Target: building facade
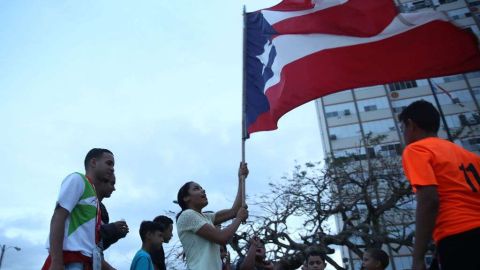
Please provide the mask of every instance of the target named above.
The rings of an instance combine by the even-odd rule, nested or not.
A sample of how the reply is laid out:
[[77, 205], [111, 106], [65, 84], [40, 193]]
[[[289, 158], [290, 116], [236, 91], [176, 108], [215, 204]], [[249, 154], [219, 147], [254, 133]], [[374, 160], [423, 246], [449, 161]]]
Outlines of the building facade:
[[[401, 155], [403, 143], [398, 121], [398, 114], [408, 105], [414, 101], [424, 99], [435, 105], [444, 115], [439, 134], [443, 138], [449, 138], [469, 150], [480, 153], [480, 119], [479, 115], [480, 93], [480, 72], [475, 72], [444, 77], [398, 82], [370, 87], [348, 90], [326, 96], [315, 101], [324, 149], [326, 156], [343, 157], [353, 153], [373, 157], [378, 154]], [[445, 12], [455, 24], [480, 36], [479, 24], [480, 18], [480, 1], [475, 0], [435, 0], [417, 1], [395, 0], [398, 7], [402, 12], [410, 12], [430, 8]], [[409, 251], [403, 251], [396, 253], [388, 250], [392, 257], [391, 264], [388, 269], [396, 270], [411, 269], [411, 257]], [[351, 269], [360, 269], [361, 261], [345, 248], [342, 253], [345, 263]], [[370, 147], [363, 146], [362, 142], [368, 134], [386, 136], [381, 144]]]

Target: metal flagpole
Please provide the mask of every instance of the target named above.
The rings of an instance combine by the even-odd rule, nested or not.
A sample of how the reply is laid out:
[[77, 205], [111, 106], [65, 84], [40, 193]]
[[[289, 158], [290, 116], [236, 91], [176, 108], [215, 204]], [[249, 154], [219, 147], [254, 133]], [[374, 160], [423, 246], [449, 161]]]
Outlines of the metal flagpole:
[[[245, 163], [245, 142], [248, 137], [246, 123], [246, 39], [247, 41], [246, 32], [246, 7], [244, 4], [243, 9], [243, 67], [242, 74], [243, 78], [242, 83], [242, 163]], [[241, 180], [242, 206], [245, 207], [246, 205], [246, 193], [245, 195], [246, 187], [245, 182], [245, 178], [242, 174], [240, 181]]]
[[441, 107], [441, 105], [436, 94], [436, 91], [432, 83], [430, 78], [428, 79], [427, 79], [431, 90], [435, 100], [437, 106], [440, 114], [441, 119], [443, 123], [449, 141], [453, 142], [453, 138], [450, 132], [450, 130], [446, 121], [445, 116]]

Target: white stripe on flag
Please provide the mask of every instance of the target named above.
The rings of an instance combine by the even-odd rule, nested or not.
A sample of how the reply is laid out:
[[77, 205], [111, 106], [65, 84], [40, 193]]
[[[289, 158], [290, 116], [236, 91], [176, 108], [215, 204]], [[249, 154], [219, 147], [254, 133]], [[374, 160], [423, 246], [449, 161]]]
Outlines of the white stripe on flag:
[[[265, 91], [272, 86], [280, 82], [280, 75], [281, 71], [285, 65], [314, 53], [329, 49], [369, 43], [389, 38], [408, 31], [432, 21], [439, 20], [448, 21], [448, 19], [443, 13], [435, 12], [421, 12], [417, 13], [400, 14], [379, 34], [375, 36], [366, 38], [320, 34], [300, 35], [282, 35], [273, 39], [273, 44], [275, 47], [277, 55], [273, 63], [272, 68], [274, 75], [266, 82], [264, 90]], [[263, 54], [258, 56], [262, 63], [268, 63], [270, 50], [266, 50]]]

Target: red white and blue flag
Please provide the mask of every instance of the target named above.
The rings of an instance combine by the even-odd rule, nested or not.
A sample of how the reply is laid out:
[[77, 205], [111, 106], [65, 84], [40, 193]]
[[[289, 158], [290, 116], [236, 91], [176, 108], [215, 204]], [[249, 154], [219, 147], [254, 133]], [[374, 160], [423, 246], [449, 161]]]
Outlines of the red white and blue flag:
[[392, 0], [285, 0], [271, 8], [246, 14], [246, 125], [249, 133], [276, 129], [278, 119], [289, 111], [311, 100], [342, 90], [401, 81], [456, 74], [480, 69], [480, 56], [476, 36], [454, 26], [443, 13], [431, 11], [405, 14], [398, 14]]

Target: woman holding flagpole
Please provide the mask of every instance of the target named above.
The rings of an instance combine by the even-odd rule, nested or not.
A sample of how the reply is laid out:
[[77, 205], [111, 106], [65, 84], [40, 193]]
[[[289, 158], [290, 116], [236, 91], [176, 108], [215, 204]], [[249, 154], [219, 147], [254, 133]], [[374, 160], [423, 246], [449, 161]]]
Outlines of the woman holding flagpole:
[[[188, 182], [183, 185], [178, 192], [177, 197], [177, 201], [181, 208], [181, 212], [177, 216], [177, 232], [185, 253], [188, 267], [189, 270], [221, 270], [220, 245], [224, 245], [231, 239], [241, 223], [247, 219], [248, 215], [247, 207], [244, 206], [242, 186], [248, 174], [247, 164], [242, 162], [240, 166], [238, 174], [239, 178], [238, 189], [235, 200], [231, 208], [219, 211], [215, 213], [208, 213], [202, 212], [203, 208], [208, 205], [208, 201], [205, 190], [196, 182]], [[216, 228], [215, 226], [231, 219], [233, 219], [232, 223], [223, 229]]]

